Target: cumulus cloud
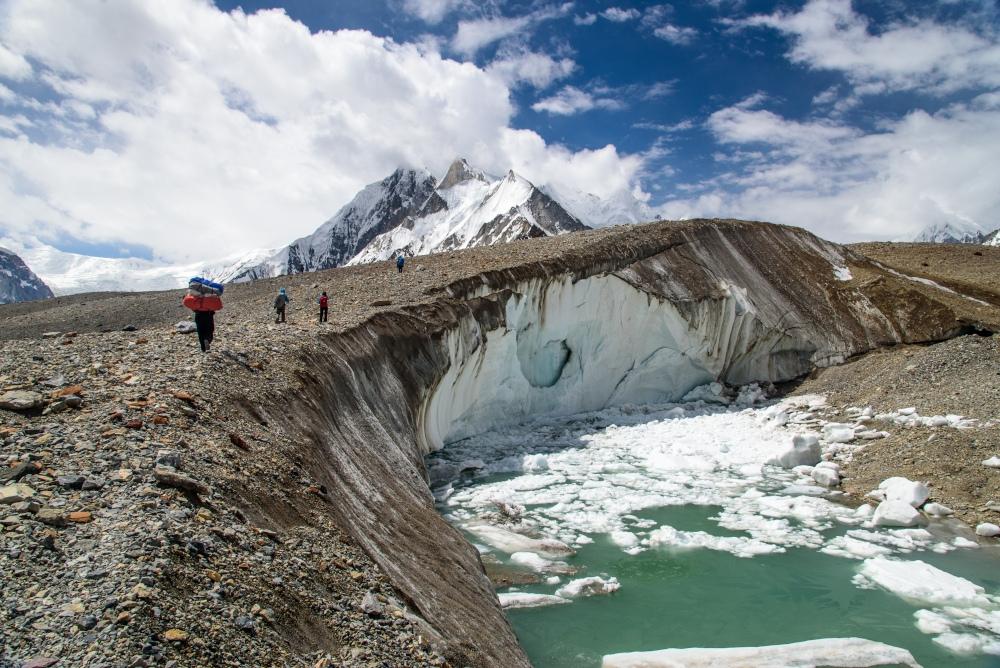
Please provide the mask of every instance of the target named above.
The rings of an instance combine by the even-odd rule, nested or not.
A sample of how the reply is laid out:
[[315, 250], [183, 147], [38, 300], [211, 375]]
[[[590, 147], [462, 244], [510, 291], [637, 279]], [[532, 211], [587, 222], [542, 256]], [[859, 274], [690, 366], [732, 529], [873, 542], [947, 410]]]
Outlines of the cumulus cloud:
[[508, 37], [522, 35], [542, 22], [567, 16], [572, 9], [574, 3], [568, 2], [560, 5], [546, 6], [528, 14], [514, 17], [495, 16], [486, 18], [460, 21], [456, 33], [451, 42], [452, 49], [458, 53], [472, 57], [482, 48]]
[[440, 174], [455, 155], [465, 155], [489, 171], [520, 170], [530, 179], [566, 179], [566, 185], [606, 195], [631, 186], [641, 158], [620, 155], [612, 146], [595, 151], [574, 151], [547, 143], [534, 131], [513, 129], [509, 84], [515, 79], [540, 83], [570, 67], [559, 62], [523, 65], [514, 75], [444, 58], [432, 43], [402, 44], [361, 31], [313, 32], [279, 10], [226, 13], [201, 0], [175, 0], [169, 3], [36, 0], [13, 0], [6, 4], [0, 39], [16, 62], [26, 61], [32, 68], [21, 81], [7, 77], [0, 145], [0, 228], [10, 237], [34, 236], [49, 241], [70, 235], [98, 243], [149, 244], [164, 260], [195, 260], [254, 247], [277, 246], [312, 230], [367, 183], [381, 178], [399, 166], [426, 167]]
[[640, 17], [640, 12], [634, 8], [622, 9], [623, 8], [613, 6], [601, 12], [601, 16], [610, 21], [615, 22], [625, 22], [636, 19]]
[[597, 20], [597, 15], [593, 13], [588, 13], [584, 15], [576, 15], [572, 18], [575, 25], [593, 25]]
[[470, 6], [469, 0], [404, 0], [403, 5], [403, 9], [408, 13], [419, 18], [429, 24], [436, 24], [441, 22], [445, 16], [452, 12], [461, 8], [465, 8]]
[[546, 88], [554, 82], [570, 75], [576, 68], [576, 63], [570, 58], [556, 59], [544, 53], [523, 50], [502, 53], [488, 66], [487, 71], [498, 76], [510, 86], [526, 83], [538, 89]]
[[996, 25], [984, 24], [979, 32], [962, 25], [947, 25], [927, 20], [915, 20], [893, 24], [875, 33], [866, 17], [854, 11], [850, 0], [810, 0], [800, 11], [758, 15], [728, 22], [735, 28], [764, 27], [774, 29], [790, 37], [794, 46], [788, 54], [790, 61], [815, 69], [843, 72], [862, 94], [919, 89], [924, 92], [942, 94], [970, 88], [1000, 86], [1000, 42]]
[[531, 105], [534, 111], [566, 116], [597, 109], [616, 110], [624, 108], [624, 104], [621, 100], [611, 97], [602, 97], [572, 86], [565, 86], [554, 95], [541, 100]]
[[676, 45], [686, 45], [691, 43], [698, 35], [698, 31], [693, 28], [679, 26], [667, 23], [654, 29], [653, 33], [657, 37]]
[[935, 114], [917, 110], [870, 133], [829, 120], [805, 121], [789, 120], [768, 110], [736, 105], [715, 111], [705, 124], [722, 147], [717, 159], [724, 167], [713, 181], [690, 185], [691, 196], [667, 203], [662, 212], [669, 217], [712, 215], [754, 218], [806, 227], [828, 238], [845, 242], [869, 238], [910, 238], [928, 224], [958, 220], [976, 222], [986, 229], [994, 229], [1000, 220], [1000, 191], [996, 188], [994, 175], [1000, 171], [1000, 110], [987, 99], [977, 104], [951, 106]]

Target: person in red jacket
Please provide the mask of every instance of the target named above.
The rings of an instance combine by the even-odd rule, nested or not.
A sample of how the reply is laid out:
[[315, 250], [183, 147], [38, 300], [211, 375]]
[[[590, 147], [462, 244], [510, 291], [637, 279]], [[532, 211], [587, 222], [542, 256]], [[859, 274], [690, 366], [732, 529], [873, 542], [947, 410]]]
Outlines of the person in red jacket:
[[322, 323], [327, 322], [328, 316], [328, 297], [326, 292], [324, 291], [318, 300], [319, 304], [319, 322]]

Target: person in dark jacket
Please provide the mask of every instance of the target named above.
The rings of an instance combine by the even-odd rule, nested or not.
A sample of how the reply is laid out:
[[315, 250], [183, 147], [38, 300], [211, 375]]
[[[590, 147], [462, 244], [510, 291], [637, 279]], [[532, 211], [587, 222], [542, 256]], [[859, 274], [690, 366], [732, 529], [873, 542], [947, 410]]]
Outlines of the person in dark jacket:
[[202, 352], [208, 352], [214, 336], [214, 311], [194, 311], [194, 320]]
[[274, 302], [274, 306], [276, 313], [275, 323], [286, 323], [286, 316], [285, 318], [287, 304], [291, 301], [287, 294], [285, 288], [280, 288], [277, 296]]
[[327, 322], [328, 316], [328, 297], [326, 292], [324, 291], [318, 300], [319, 306], [319, 323]]
[[399, 273], [402, 273], [403, 271], [405, 261], [404, 257], [402, 253], [397, 256], [396, 265]]

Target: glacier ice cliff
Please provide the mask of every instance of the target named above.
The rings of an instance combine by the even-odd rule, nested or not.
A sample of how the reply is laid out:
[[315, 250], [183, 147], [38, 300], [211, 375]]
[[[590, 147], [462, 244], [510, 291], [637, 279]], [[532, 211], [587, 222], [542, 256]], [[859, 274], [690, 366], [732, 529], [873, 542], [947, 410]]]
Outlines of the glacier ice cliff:
[[[276, 397], [275, 405], [296, 407], [286, 412], [260, 406], [259, 415], [311, 444], [307, 454], [334, 500], [336, 518], [379, 563], [433, 638], [456, 665], [521, 667], [529, 664], [501, 610], [475, 549], [435, 511], [422, 456], [450, 441], [533, 414], [574, 412], [621, 404], [677, 399], [693, 387], [714, 380], [737, 384], [755, 381], [785, 381], [886, 344], [942, 340], [976, 325], [957, 314], [950, 297], [894, 277], [861, 256], [796, 228], [738, 221], [691, 221], [635, 226], [617, 233], [587, 232], [564, 252], [427, 289], [426, 301], [379, 313], [352, 329], [322, 336], [295, 395]], [[850, 266], [854, 279], [844, 282], [835, 271]]]

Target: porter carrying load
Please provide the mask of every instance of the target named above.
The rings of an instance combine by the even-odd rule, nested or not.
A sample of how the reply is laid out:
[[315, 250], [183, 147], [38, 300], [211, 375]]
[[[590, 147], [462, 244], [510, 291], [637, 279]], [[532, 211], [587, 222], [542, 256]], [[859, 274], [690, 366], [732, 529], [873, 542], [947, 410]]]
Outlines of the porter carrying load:
[[224, 285], [199, 277], [192, 277], [189, 282], [187, 295], [183, 298], [183, 305], [195, 312], [202, 311], [214, 312], [223, 309], [221, 297], [224, 290]]

